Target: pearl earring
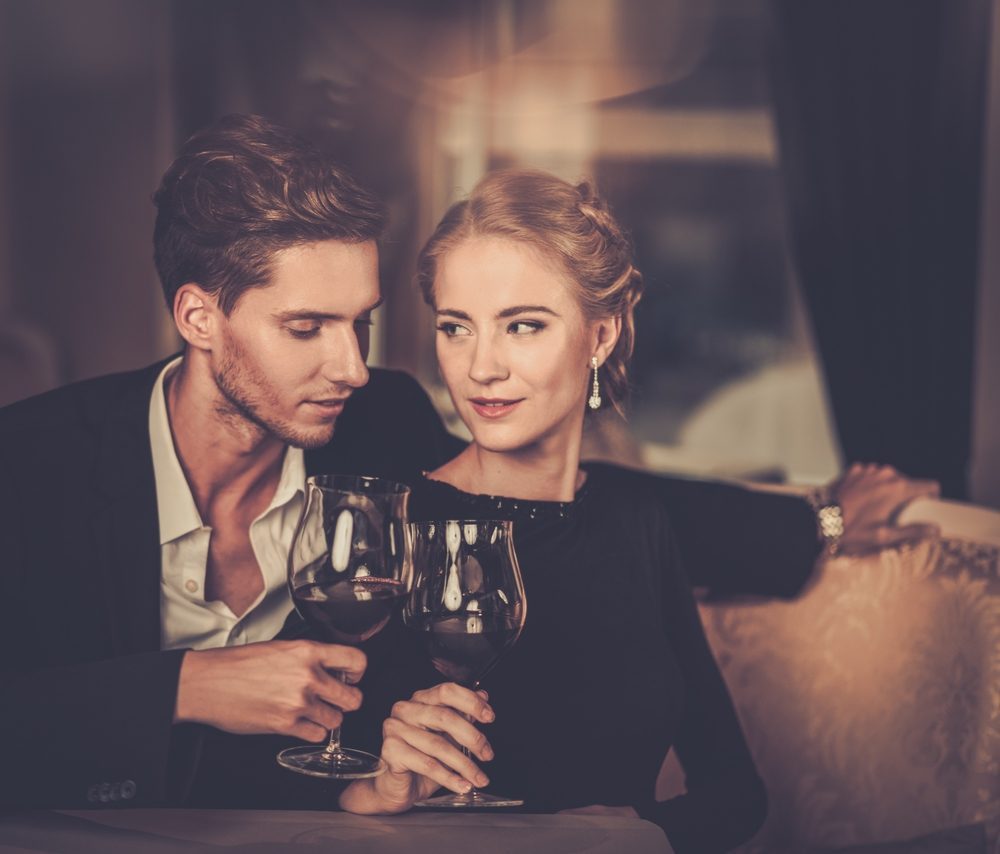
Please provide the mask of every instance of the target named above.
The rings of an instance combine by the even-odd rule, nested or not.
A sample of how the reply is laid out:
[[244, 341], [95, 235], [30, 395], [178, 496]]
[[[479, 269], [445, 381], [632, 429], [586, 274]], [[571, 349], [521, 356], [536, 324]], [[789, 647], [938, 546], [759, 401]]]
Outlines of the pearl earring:
[[588, 405], [591, 410], [596, 410], [600, 408], [602, 404], [602, 397], [601, 399], [598, 377], [598, 360], [596, 356], [591, 357], [591, 365], [593, 372], [592, 390], [588, 401]]

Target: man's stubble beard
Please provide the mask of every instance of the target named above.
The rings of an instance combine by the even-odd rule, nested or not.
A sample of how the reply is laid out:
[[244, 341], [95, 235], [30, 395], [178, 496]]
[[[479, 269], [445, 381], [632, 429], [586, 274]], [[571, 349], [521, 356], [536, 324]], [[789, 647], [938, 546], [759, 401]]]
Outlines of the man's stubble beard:
[[261, 414], [259, 402], [249, 389], [255, 388], [266, 389], [266, 384], [259, 382], [252, 371], [247, 371], [240, 347], [230, 339], [229, 344], [221, 364], [215, 375], [215, 384], [228, 406], [219, 409], [222, 418], [242, 420], [266, 435], [276, 438], [285, 444], [305, 450], [312, 450], [323, 446], [331, 440], [335, 425], [331, 424], [323, 435], [305, 434], [284, 423], [267, 419]]

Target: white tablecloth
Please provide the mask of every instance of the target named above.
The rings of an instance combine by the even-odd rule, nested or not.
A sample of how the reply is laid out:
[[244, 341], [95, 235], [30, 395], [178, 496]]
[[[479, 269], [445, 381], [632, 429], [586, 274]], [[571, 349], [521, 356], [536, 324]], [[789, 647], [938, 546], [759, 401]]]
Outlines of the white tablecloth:
[[595, 816], [423, 812], [417, 811], [398, 816], [360, 816], [337, 812], [156, 809], [117, 809], [85, 811], [39, 811], [0, 815], [0, 852], [78, 852], [82, 854], [170, 854], [220, 850], [246, 852], [348, 852], [362, 854], [444, 854], [469, 851], [478, 854], [671, 854], [672, 849], [659, 827], [638, 819]]

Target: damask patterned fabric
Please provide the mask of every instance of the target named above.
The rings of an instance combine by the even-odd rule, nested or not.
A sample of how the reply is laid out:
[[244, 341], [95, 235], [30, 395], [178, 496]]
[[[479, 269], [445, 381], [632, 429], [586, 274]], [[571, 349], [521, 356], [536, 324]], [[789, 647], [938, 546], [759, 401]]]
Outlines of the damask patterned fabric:
[[[996, 546], [943, 538], [860, 558], [837, 558], [818, 568], [812, 587], [795, 601], [701, 605], [706, 630], [739, 712], [752, 752], [769, 791], [770, 813], [766, 826], [743, 852], [836, 848], [912, 838], [942, 829], [984, 823], [994, 845], [1000, 828], [1000, 550]], [[661, 775], [661, 792], [670, 783]]]

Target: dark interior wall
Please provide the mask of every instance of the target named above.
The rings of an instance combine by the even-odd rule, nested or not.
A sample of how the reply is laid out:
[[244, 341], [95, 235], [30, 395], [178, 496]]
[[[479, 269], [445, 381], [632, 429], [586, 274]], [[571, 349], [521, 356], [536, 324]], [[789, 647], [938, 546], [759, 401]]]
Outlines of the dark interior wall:
[[7, 167], [2, 219], [7, 225], [7, 258], [2, 267], [9, 310], [47, 337], [55, 352], [59, 381], [68, 381], [143, 364], [161, 355], [170, 340], [162, 333], [164, 314], [151, 261], [152, 191], [161, 170], [164, 132], [163, 42], [168, 37], [166, 4], [152, 0], [137, 3], [126, 0], [35, 0], [28, 2], [7, 1], [2, 8], [2, 34], [7, 94], [3, 133]]

